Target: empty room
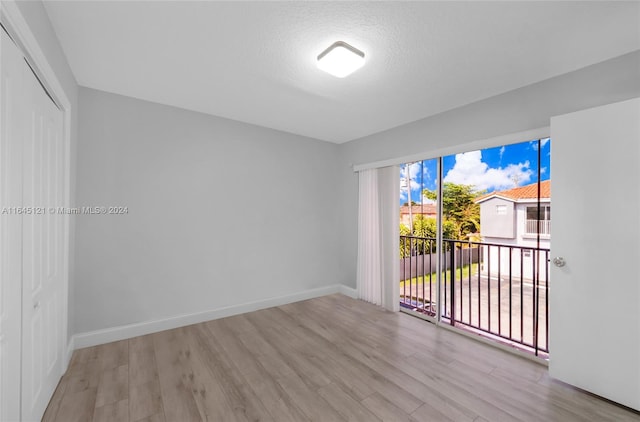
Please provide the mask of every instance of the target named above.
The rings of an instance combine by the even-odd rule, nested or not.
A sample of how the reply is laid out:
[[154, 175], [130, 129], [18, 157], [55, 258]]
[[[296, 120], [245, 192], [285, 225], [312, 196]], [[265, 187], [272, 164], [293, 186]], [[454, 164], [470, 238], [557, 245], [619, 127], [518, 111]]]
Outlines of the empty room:
[[132, 421], [640, 421], [640, 202], [640, 1], [41, 1], [1, 0], [0, 19], [0, 421]]

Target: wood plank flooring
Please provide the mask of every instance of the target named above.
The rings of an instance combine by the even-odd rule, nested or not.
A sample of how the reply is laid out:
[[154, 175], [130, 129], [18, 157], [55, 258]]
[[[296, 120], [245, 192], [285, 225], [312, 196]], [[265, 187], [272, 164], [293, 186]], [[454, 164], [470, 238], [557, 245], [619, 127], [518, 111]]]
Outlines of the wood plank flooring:
[[149, 422], [234, 421], [633, 421], [640, 421], [639, 414], [553, 380], [548, 376], [546, 367], [502, 351], [404, 314], [387, 312], [378, 307], [340, 295], [333, 295], [75, 351], [69, 369], [61, 381], [44, 416], [44, 421], [145, 421]]

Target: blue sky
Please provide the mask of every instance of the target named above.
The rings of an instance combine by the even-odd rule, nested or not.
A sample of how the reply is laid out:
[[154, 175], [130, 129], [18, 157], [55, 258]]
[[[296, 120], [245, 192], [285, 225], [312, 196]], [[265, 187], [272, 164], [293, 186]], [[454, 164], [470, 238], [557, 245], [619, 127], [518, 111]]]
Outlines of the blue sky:
[[[443, 173], [445, 182], [474, 185], [478, 190], [485, 190], [489, 192], [508, 189], [533, 183], [538, 180], [538, 140], [525, 142], [447, 156], [443, 158]], [[419, 203], [421, 199], [421, 186], [430, 189], [435, 189], [437, 172], [435, 159], [410, 164], [409, 173], [411, 181], [411, 196], [413, 201]], [[540, 172], [540, 181], [550, 179], [550, 153], [551, 143], [549, 138], [540, 140], [541, 155]], [[407, 174], [406, 165], [401, 165], [401, 191], [400, 204], [407, 202], [407, 190], [406, 186]]]

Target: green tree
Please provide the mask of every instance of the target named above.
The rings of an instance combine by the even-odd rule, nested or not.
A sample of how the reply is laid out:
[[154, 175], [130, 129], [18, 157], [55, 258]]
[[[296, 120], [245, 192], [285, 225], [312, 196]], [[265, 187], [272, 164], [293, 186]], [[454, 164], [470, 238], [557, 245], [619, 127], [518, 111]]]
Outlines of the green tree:
[[[436, 244], [435, 240], [437, 231], [437, 219], [420, 215], [415, 215], [412, 230], [404, 224], [400, 224], [400, 258], [410, 257], [411, 251], [419, 255], [432, 253], [436, 251]], [[450, 221], [443, 221], [443, 239], [453, 239], [456, 233], [456, 225]], [[409, 240], [404, 236], [412, 236], [418, 238]]]
[[413, 249], [419, 254], [426, 254], [435, 251], [435, 240], [437, 229], [436, 220], [433, 218], [426, 218], [422, 215], [416, 215], [414, 218], [412, 235], [421, 239], [414, 239], [413, 244], [414, 242]]
[[[457, 226], [453, 221], [444, 219], [443, 224], [443, 239], [456, 239], [456, 236], [458, 232], [458, 230]], [[448, 246], [447, 249], [448, 251]]]
[[[454, 228], [451, 239], [466, 240], [473, 234], [479, 232], [480, 228], [480, 206], [474, 202], [475, 198], [485, 193], [485, 191], [476, 190], [473, 185], [458, 184], [447, 182], [443, 184], [443, 196], [442, 201], [443, 215], [445, 219], [445, 223], [448, 221], [454, 224]], [[426, 189], [422, 192], [424, 197], [434, 201], [437, 201], [437, 191]]]
[[401, 223], [400, 226], [400, 242], [399, 246], [400, 250], [400, 258], [405, 258], [410, 256], [411, 247], [409, 242], [404, 236], [411, 236], [411, 229], [405, 225]]
[[435, 239], [437, 230], [436, 219], [434, 218], [425, 217], [424, 215], [417, 215], [414, 217], [412, 235], [417, 237], [430, 238]]

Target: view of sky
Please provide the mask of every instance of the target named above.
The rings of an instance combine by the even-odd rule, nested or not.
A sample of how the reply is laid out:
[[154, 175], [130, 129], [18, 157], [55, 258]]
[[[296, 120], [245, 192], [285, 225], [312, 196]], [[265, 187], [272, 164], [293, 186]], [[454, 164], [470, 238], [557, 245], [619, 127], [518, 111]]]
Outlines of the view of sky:
[[[477, 190], [489, 192], [504, 190], [537, 182], [538, 178], [538, 167], [540, 167], [540, 181], [550, 179], [550, 153], [551, 143], [549, 138], [537, 140], [474, 151], [447, 156], [443, 158], [443, 170], [444, 182], [473, 185]], [[407, 179], [410, 179], [412, 201], [419, 203], [423, 200], [421, 193], [423, 188], [432, 190], [436, 188], [437, 168], [437, 159], [412, 163], [408, 169], [406, 165], [401, 166], [400, 206], [407, 202]], [[540, 145], [541, 159], [538, 164], [538, 145]], [[425, 203], [430, 202], [425, 199]]]

